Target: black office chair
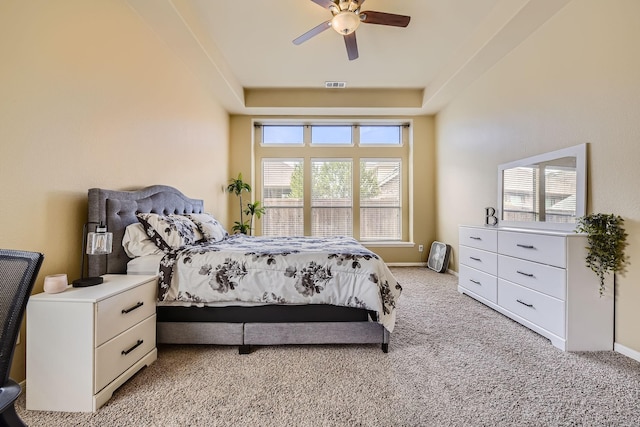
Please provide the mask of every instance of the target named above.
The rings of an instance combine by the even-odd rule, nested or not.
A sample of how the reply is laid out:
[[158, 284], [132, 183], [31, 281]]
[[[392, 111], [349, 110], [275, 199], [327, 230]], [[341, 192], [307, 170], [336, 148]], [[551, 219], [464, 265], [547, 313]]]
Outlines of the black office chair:
[[0, 323], [0, 382], [0, 426], [25, 426], [16, 412], [14, 404], [21, 392], [21, 388], [19, 384], [9, 378], [10, 371], [16, 343], [26, 305], [44, 257], [43, 254], [31, 252], [0, 249]]

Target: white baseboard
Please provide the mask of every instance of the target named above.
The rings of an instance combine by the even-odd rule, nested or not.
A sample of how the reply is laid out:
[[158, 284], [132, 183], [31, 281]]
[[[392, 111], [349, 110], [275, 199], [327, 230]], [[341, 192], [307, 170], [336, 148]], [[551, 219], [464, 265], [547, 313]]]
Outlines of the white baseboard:
[[385, 263], [390, 267], [426, 267], [428, 263], [424, 262], [418, 262], [420, 263], [412, 262], [392, 262], [390, 263]]
[[622, 354], [635, 360], [640, 362], [640, 352], [629, 348], [617, 343], [614, 343], [614, 351], [618, 352]]

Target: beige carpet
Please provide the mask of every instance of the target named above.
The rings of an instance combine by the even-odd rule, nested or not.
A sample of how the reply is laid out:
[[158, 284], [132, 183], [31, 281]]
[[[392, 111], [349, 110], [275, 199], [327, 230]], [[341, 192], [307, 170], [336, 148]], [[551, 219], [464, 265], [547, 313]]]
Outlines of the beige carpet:
[[291, 346], [255, 348], [250, 355], [238, 355], [236, 347], [197, 346], [160, 346], [158, 361], [142, 371], [119, 389], [110, 401], [95, 414], [24, 411], [24, 395], [16, 406], [20, 415], [29, 426], [512, 426], [640, 426], [640, 363], [614, 352], [564, 353], [555, 348], [545, 339], [494, 311], [457, 292], [457, 277], [420, 268], [394, 268], [393, 272], [404, 287], [398, 310], [398, 319], [388, 355], [377, 346]]

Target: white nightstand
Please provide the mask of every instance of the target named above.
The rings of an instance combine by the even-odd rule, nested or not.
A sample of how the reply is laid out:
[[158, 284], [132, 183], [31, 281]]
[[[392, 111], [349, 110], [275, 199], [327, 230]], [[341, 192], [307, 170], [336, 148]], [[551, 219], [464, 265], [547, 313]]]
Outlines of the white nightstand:
[[42, 410], [84, 412], [95, 411], [109, 400], [115, 390], [138, 371], [156, 360], [156, 311], [157, 277], [144, 275], [105, 275], [103, 284], [85, 288], [71, 288], [62, 293], [33, 295], [28, 302], [26, 318], [27, 324], [26, 408], [30, 410]]

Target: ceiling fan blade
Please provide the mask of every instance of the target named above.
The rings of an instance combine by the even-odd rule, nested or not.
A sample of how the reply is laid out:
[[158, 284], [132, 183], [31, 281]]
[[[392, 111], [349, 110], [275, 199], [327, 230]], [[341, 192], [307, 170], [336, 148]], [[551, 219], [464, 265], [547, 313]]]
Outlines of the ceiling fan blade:
[[382, 12], [372, 11], [365, 11], [360, 14], [362, 22], [366, 23], [384, 25], [394, 26], [401, 27], [407, 27], [410, 21], [411, 17], [409, 16], [386, 13]]
[[344, 36], [345, 43], [348, 56], [349, 60], [354, 60], [358, 58], [358, 49], [356, 40], [356, 36], [355, 32], [349, 34]]
[[336, 6], [335, 5], [335, 2], [331, 0], [310, 0], [313, 2], [324, 8], [328, 8], [332, 5]]
[[328, 20], [315, 27], [293, 40], [294, 45], [299, 45], [304, 42], [322, 32], [329, 28], [330, 28], [330, 20]]

